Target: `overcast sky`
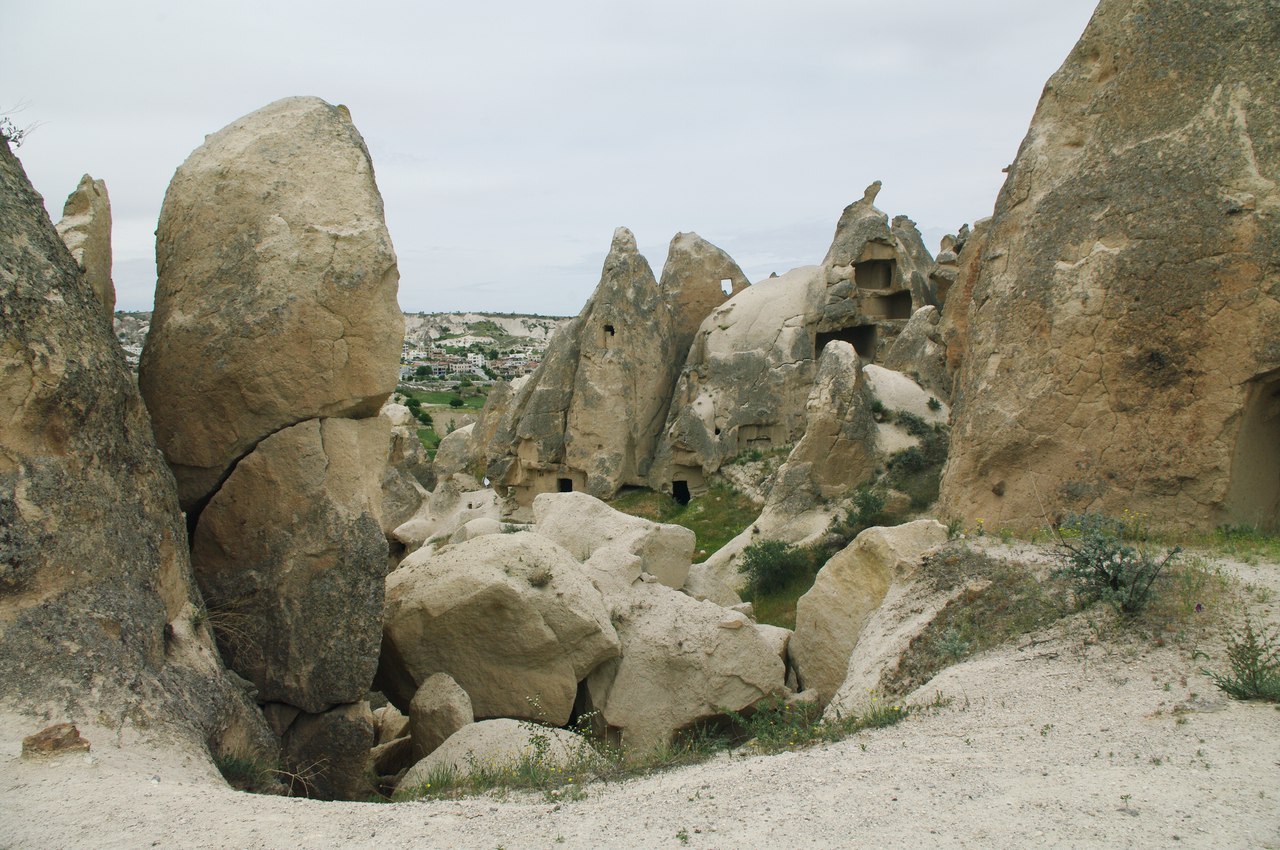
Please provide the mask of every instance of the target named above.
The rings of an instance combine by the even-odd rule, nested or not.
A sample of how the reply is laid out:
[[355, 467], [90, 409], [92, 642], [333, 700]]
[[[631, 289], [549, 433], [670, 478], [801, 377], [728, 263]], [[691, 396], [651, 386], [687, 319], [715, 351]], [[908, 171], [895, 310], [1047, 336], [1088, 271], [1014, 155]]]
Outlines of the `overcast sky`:
[[154, 230], [165, 188], [174, 171], [207, 134], [280, 97], [309, 94], [347, 105], [369, 146], [400, 263], [400, 306], [409, 311], [478, 310], [576, 314], [594, 288], [615, 226], [630, 226], [657, 275], [676, 231], [695, 231], [732, 254], [752, 281], [822, 260], [841, 210], [877, 178], [885, 182], [876, 206], [915, 219], [933, 252], [941, 235], [989, 213], [1047, 78], [1060, 65], [1086, 25], [1096, 0], [897, 0], [752, 0], [471, 2], [146, 2], [142, 0], [0, 0], [6, 55], [0, 66], [0, 109], [20, 125], [39, 124], [17, 152], [55, 221], [83, 172], [106, 180], [113, 208], [118, 309], [150, 309], [154, 288]]

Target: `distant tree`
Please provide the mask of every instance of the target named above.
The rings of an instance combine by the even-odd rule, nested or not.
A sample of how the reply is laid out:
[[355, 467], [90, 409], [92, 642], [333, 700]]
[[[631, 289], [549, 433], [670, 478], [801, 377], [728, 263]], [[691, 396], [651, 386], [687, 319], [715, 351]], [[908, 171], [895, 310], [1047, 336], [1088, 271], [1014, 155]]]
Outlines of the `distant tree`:
[[415, 376], [420, 378], [428, 376], [430, 373], [430, 368], [425, 365], [420, 365], [416, 367], [414, 372]]
[[462, 398], [457, 396], [452, 396], [449, 401], [449, 405], [453, 408], [461, 408], [465, 403]]

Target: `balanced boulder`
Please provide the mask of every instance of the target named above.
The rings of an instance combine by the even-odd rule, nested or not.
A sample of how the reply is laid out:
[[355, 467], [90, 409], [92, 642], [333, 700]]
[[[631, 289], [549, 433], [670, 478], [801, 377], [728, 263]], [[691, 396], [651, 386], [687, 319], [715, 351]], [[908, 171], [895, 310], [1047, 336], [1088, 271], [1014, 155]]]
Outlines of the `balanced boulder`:
[[345, 107], [334, 107], [312, 96], [279, 100], [209, 136], [175, 173], [161, 211], [157, 236], [158, 283], [151, 327], [141, 360], [139, 380], [159, 444], [176, 476], [183, 508], [197, 507], [214, 491], [234, 463], [270, 433], [313, 417], [374, 417], [395, 385], [404, 321], [396, 303], [398, 271], [369, 154]]

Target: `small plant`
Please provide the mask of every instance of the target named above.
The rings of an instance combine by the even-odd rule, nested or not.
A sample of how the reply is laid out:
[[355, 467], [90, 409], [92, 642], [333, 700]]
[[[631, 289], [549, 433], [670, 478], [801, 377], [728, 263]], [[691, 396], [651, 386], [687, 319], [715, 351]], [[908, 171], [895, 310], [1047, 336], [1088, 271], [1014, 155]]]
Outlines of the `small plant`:
[[1233, 636], [1227, 648], [1227, 653], [1230, 672], [1225, 675], [1210, 671], [1204, 671], [1214, 682], [1217, 687], [1235, 699], [1280, 702], [1280, 633], [1275, 630], [1255, 629], [1250, 621], [1246, 620], [1243, 632]]
[[528, 576], [528, 583], [535, 588], [543, 588], [550, 584], [554, 577], [552, 572], [547, 568], [543, 567], [536, 570]]
[[1062, 558], [1062, 566], [1054, 573], [1070, 579], [1079, 598], [1086, 600], [1106, 599], [1124, 614], [1137, 614], [1145, 608], [1151, 597], [1153, 585], [1162, 571], [1181, 551], [1180, 546], [1169, 550], [1159, 560], [1147, 547], [1130, 545], [1127, 540], [1145, 538], [1145, 530], [1140, 524], [1095, 513], [1068, 516], [1060, 525], [1058, 543]]
[[682, 827], [674, 836], [683, 844], [689, 844], [690, 837], [687, 829]]
[[926, 403], [929, 410], [936, 412], [941, 409], [941, 402], [936, 398], [931, 396]]
[[815, 573], [812, 556], [808, 550], [777, 540], [764, 540], [750, 545], [743, 551], [739, 563], [739, 571], [747, 576], [747, 592], [752, 595], [777, 591], [799, 576]]

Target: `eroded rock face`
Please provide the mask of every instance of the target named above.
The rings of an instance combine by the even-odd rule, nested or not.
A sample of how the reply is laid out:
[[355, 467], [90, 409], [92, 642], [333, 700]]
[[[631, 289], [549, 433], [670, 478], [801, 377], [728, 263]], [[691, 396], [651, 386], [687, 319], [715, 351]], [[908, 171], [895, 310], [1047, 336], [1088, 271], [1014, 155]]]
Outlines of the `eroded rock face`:
[[953, 449], [942, 485], [941, 513], [1015, 527], [1041, 524], [1069, 511], [1142, 512], [1157, 526], [1207, 528], [1223, 523], [1251, 523], [1274, 529], [1280, 521], [1280, 282], [1280, 190], [1280, 98], [1273, 69], [1277, 42], [1274, 3], [1104, 0], [1073, 52], [1049, 82], [996, 205], [968, 312], [968, 340], [957, 388]]
[[909, 564], [930, 548], [947, 542], [947, 529], [935, 520], [920, 520], [895, 527], [874, 527], [863, 532], [846, 548], [829, 560], [819, 572], [813, 587], [797, 601], [796, 629], [788, 647], [803, 688], [816, 690], [822, 703], [830, 701], [845, 681], [851, 653], [864, 626], [885, 598], [900, 564]]
[[139, 379], [159, 443], [176, 477], [184, 510], [197, 506], [214, 490], [232, 464], [266, 436], [284, 427], [315, 417], [373, 417], [394, 387], [404, 321], [396, 302], [398, 272], [369, 155], [345, 108], [306, 97], [283, 99], [238, 120], [208, 138], [177, 170], [166, 194], [157, 235], [158, 286], [151, 327], [141, 361]]
[[899, 336], [892, 342], [884, 357], [883, 366], [888, 369], [913, 375], [920, 385], [932, 391], [940, 401], [950, 402], [952, 381], [946, 367], [947, 350], [942, 338], [939, 327], [941, 315], [937, 308], [930, 305], [921, 308], [914, 313]]
[[192, 560], [215, 628], [230, 666], [257, 686], [260, 700], [287, 703], [312, 713], [362, 698], [374, 676], [380, 642], [387, 550], [379, 515], [380, 491], [389, 435], [386, 419], [376, 418], [357, 421], [342, 419], [309, 420], [271, 435], [240, 463], [203, 512], [194, 537]]
[[570, 718], [578, 683], [599, 664], [618, 654], [618, 640], [602, 597], [573, 556], [549, 540], [526, 532], [483, 536], [433, 553], [424, 551], [410, 555], [388, 579], [383, 652], [377, 681], [388, 697], [406, 706], [430, 675], [445, 672], [469, 695], [476, 718], [513, 717], [564, 725]]
[[537, 372], [514, 392], [507, 415], [494, 430], [489, 446], [488, 475], [498, 484], [510, 490], [521, 507], [528, 507], [539, 493], [580, 490], [601, 498], [611, 498], [622, 485], [645, 485], [681, 367], [684, 362], [694, 330], [709, 310], [727, 297], [721, 288], [724, 279], [737, 291], [747, 286], [746, 278], [725, 253], [694, 234], [676, 234], [660, 286], [627, 228], [617, 229], [597, 289], [577, 319], [563, 327], [551, 343]]
[[74, 191], [69, 195], [64, 205], [63, 216], [55, 227], [76, 262], [84, 272], [87, 281], [101, 305], [105, 316], [110, 320], [113, 315], [116, 297], [112, 279], [111, 210], [105, 182], [85, 174]]
[[177, 730], [182, 742], [221, 753], [238, 747], [246, 754], [265, 745], [270, 737], [259, 717], [255, 725], [243, 693], [228, 680], [206, 630], [197, 622], [198, 605], [173, 481], [158, 454], [144, 407], [99, 302], [50, 221], [18, 161], [0, 139], [0, 359], [0, 559], [0, 708], [38, 710], [72, 721], [136, 723], [138, 728]]

